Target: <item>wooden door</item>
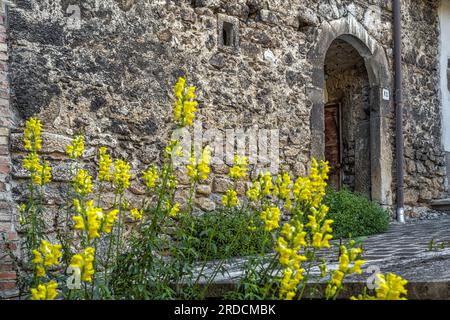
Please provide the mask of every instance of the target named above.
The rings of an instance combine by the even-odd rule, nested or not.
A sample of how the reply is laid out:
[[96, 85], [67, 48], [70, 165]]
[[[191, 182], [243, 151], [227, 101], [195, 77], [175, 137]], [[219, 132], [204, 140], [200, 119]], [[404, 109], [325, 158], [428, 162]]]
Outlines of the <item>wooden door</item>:
[[325, 106], [325, 158], [329, 163], [330, 167], [329, 178], [329, 185], [334, 187], [339, 190], [341, 186], [341, 149], [342, 151], [341, 142], [341, 125], [340, 104], [331, 104]]

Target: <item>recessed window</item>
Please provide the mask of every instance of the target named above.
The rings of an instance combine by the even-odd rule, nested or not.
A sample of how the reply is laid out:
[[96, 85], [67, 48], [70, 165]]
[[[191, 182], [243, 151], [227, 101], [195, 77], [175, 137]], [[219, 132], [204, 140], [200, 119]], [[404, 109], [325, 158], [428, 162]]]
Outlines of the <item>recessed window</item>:
[[239, 35], [239, 21], [237, 18], [225, 15], [219, 14], [218, 17], [218, 42], [219, 48], [226, 49], [224, 50], [232, 49], [233, 51], [238, 49]]
[[232, 24], [228, 22], [224, 22], [223, 25], [222, 31], [223, 45], [226, 46], [233, 46], [233, 26]]
[[450, 93], [450, 59], [449, 57], [447, 64], [447, 86]]

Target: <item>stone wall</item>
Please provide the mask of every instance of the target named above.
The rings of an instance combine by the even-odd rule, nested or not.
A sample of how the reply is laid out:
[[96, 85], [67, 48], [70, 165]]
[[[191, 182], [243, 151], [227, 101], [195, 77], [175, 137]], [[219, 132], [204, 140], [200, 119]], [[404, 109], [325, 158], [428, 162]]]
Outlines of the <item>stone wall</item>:
[[[312, 152], [310, 127], [311, 105], [307, 92], [314, 80], [310, 78], [313, 69], [323, 62], [308, 59], [309, 50], [318, 46], [317, 33], [323, 21], [333, 21], [350, 14], [385, 51], [392, 68], [392, 35], [390, 1], [256, 1], [118, 1], [62, 1], [46, 0], [38, 2], [23, 0], [10, 10], [10, 28], [12, 104], [20, 128], [21, 120], [34, 114], [42, 118], [51, 150], [47, 150], [56, 169], [56, 180], [64, 180], [64, 169], [67, 165], [61, 145], [74, 133], [85, 133], [90, 148], [87, 152], [91, 161], [94, 157], [94, 146], [105, 145], [111, 147], [114, 156], [127, 158], [135, 168], [142, 168], [156, 159], [170, 129], [166, 124], [170, 121], [171, 87], [178, 76], [186, 74], [199, 89], [200, 111], [199, 116], [204, 128], [258, 128], [280, 129], [280, 153], [285, 164], [295, 175], [305, 173]], [[438, 45], [437, 2], [404, 1], [404, 19], [406, 163], [407, 204], [428, 203], [442, 193], [444, 167], [439, 133], [440, 127], [436, 63]], [[12, 134], [13, 176], [18, 179], [24, 178], [20, 168], [20, 129]], [[225, 20], [236, 30], [235, 48], [225, 46], [219, 30]], [[80, 28], [74, 27], [69, 8], [75, 4], [80, 8]], [[24, 194], [18, 182], [13, 189], [16, 200]], [[389, 133], [392, 150], [394, 145], [393, 124], [391, 120]], [[211, 181], [212, 191], [218, 183]], [[424, 139], [414, 139], [423, 133]]]
[[405, 134], [405, 161], [406, 165], [405, 188], [405, 203], [412, 207], [418, 203], [425, 205], [432, 199], [441, 198], [445, 190], [445, 176], [446, 172], [445, 155], [443, 151], [441, 137], [441, 106], [439, 86], [439, 42], [440, 36], [438, 10], [440, 1], [419, 1], [409, 0], [404, 2], [403, 25], [404, 36], [403, 41], [404, 82], [405, 86], [404, 98], [405, 114], [404, 118]]
[[[323, 133], [313, 128], [320, 123], [320, 103], [323, 99], [323, 62], [313, 52], [328, 50], [322, 47], [333, 33], [328, 31], [344, 26], [358, 35], [355, 45], [365, 44], [365, 49], [384, 65], [369, 70], [369, 78], [380, 78], [387, 87], [371, 87], [371, 99], [380, 100], [382, 88], [390, 90], [390, 101], [381, 103], [383, 114], [374, 119], [384, 128], [376, 140], [387, 156], [375, 160], [376, 167], [388, 190], [382, 197], [389, 200], [382, 204], [391, 205], [395, 192], [395, 182], [385, 178], [387, 172], [395, 178], [395, 162], [390, 159], [395, 152], [393, 90], [389, 77], [393, 78], [391, 0], [360, 1], [334, 0], [325, 1], [307, 0], [186, 0], [158, 1], [136, 0], [17, 0], [15, 6], [10, 8], [8, 35], [11, 94], [11, 109], [7, 100], [1, 100], [0, 157], [0, 182], [1, 198], [11, 195], [17, 203], [24, 200], [26, 176], [20, 166], [23, 153], [21, 134], [24, 119], [36, 114], [44, 121], [44, 154], [54, 168], [54, 182], [45, 189], [49, 208], [53, 215], [62, 201], [62, 184], [67, 178], [68, 160], [63, 151], [72, 134], [83, 133], [87, 140], [86, 167], [93, 172], [97, 146], [108, 146], [114, 156], [130, 160], [135, 173], [160, 158], [160, 152], [170, 132], [172, 87], [178, 76], [187, 75], [190, 82], [197, 86], [200, 109], [198, 117], [204, 129], [253, 128], [280, 130], [280, 155], [286, 169], [297, 175], [306, 174], [311, 156], [319, 154]], [[431, 199], [441, 197], [444, 192], [445, 165], [441, 143], [437, 63], [439, 34], [437, 13], [438, 1], [403, 0], [404, 44], [406, 201], [409, 206], [426, 206]], [[211, 179], [203, 186], [197, 205], [206, 210], [213, 210], [219, 194], [227, 189], [226, 168], [217, 166]], [[0, 213], [0, 229], [13, 230], [10, 202]], [[134, 175], [129, 197], [137, 202], [142, 191]], [[6, 147], [9, 131], [2, 128], [11, 128], [10, 140], [11, 162]], [[4, 71], [6, 58], [3, 51], [0, 55]], [[6, 277], [14, 277], [4, 266]], [[223, 36], [221, 28], [225, 28], [227, 36]], [[378, 169], [380, 163], [388, 169]]]
[[11, 260], [8, 254], [11, 250], [16, 250], [18, 237], [14, 225], [14, 204], [11, 193], [11, 161], [9, 149], [9, 140], [10, 130], [13, 126], [12, 117], [10, 110], [8, 71], [9, 71], [6, 29], [7, 25], [5, 7], [0, 5], [0, 300], [4, 295], [8, 296], [13, 295], [15, 291], [15, 284], [16, 274]]

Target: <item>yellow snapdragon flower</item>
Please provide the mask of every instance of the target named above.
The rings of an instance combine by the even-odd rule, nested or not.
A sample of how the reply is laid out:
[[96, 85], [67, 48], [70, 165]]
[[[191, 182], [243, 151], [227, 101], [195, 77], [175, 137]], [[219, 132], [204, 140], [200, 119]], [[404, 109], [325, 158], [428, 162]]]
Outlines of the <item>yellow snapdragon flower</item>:
[[152, 166], [148, 168], [148, 170], [143, 173], [143, 179], [146, 186], [148, 190], [153, 188], [155, 187], [158, 180], [159, 179], [158, 172], [157, 168], [154, 166]]
[[129, 188], [130, 184], [130, 164], [120, 159], [115, 161], [114, 167], [113, 180], [114, 185], [118, 194], [122, 193], [127, 189]]
[[248, 199], [251, 201], [255, 202], [260, 199], [261, 195], [261, 190], [259, 181], [254, 181], [251, 185], [246, 194]]
[[352, 300], [405, 300], [408, 292], [406, 288], [407, 281], [401, 277], [391, 273], [389, 273], [385, 276], [382, 274], [377, 274], [377, 287], [375, 290], [375, 296], [366, 295], [360, 295], [357, 297], [351, 297]]
[[195, 99], [195, 87], [191, 86], [186, 89], [186, 78], [180, 77], [174, 87], [175, 102], [173, 112], [174, 120], [182, 127], [188, 125], [192, 125], [198, 103]]
[[62, 256], [61, 249], [62, 248], [61, 244], [52, 244], [45, 240], [41, 240], [41, 243], [38, 249], [32, 250], [33, 257], [32, 262], [35, 266], [35, 272], [37, 277], [44, 277], [46, 273], [45, 269], [55, 266], [59, 264], [59, 260]]
[[227, 190], [226, 194], [222, 197], [222, 204], [226, 207], [230, 208], [234, 207], [238, 205], [238, 201], [237, 192], [234, 190]]
[[99, 181], [105, 182], [109, 182], [111, 179], [111, 168], [112, 160], [110, 156], [107, 152], [107, 148], [106, 147], [103, 147], [99, 148], [99, 168], [98, 177]]
[[277, 197], [280, 201], [281, 200], [285, 202], [285, 208], [289, 209], [291, 205], [291, 188], [292, 186], [291, 179], [288, 173], [285, 172], [284, 174], [278, 175], [275, 184], [273, 191], [273, 195]]
[[175, 203], [170, 209], [169, 212], [169, 216], [171, 217], [175, 217], [178, 213], [180, 210], [180, 205], [179, 203]]
[[113, 209], [115, 210], [111, 210], [108, 214], [104, 216], [104, 218], [102, 222], [102, 231], [108, 234], [111, 233], [113, 225], [117, 219], [117, 218], [119, 211], [118, 209]]
[[280, 299], [285, 300], [292, 300], [295, 296], [297, 291], [298, 285], [304, 278], [303, 274], [305, 270], [303, 269], [296, 269], [294, 270], [290, 268], [285, 268], [282, 273], [282, 277], [280, 283], [280, 287], [279, 291]]
[[275, 229], [279, 228], [280, 213], [280, 209], [277, 207], [270, 207], [261, 212], [260, 215], [261, 220], [265, 223], [265, 230], [270, 232], [271, 231]]
[[88, 239], [98, 238], [100, 237], [100, 233], [99, 233], [101, 225], [103, 218], [103, 210], [100, 208], [94, 207], [93, 202], [92, 200], [87, 203], [86, 207], [87, 227], [88, 235]]
[[259, 200], [263, 199], [263, 197], [269, 197], [271, 194], [273, 187], [272, 177], [269, 171], [264, 173], [260, 173], [257, 180], [253, 181], [252, 184], [248, 190], [246, 194], [248, 199], [251, 201], [255, 202]]
[[139, 220], [141, 219], [143, 215], [143, 211], [142, 209], [140, 210], [136, 208], [135, 208], [130, 211], [130, 216], [135, 220]]
[[[333, 272], [331, 279], [327, 286], [325, 293], [327, 299], [334, 297], [342, 286], [343, 281], [346, 275], [357, 274], [362, 274], [361, 266], [366, 262], [363, 260], [358, 259], [362, 252], [362, 248], [357, 248], [351, 247], [349, 251], [346, 246], [342, 245], [340, 248], [339, 266], [338, 269]], [[350, 246], [354, 246], [354, 242], [350, 242]]]
[[50, 182], [52, 177], [52, 169], [49, 162], [45, 160], [44, 164], [41, 164], [41, 160], [36, 152], [30, 152], [23, 160], [23, 166], [30, 174], [31, 179], [33, 184], [40, 186]]
[[245, 178], [247, 176], [247, 172], [248, 158], [244, 156], [240, 156], [236, 155], [234, 157], [234, 164], [230, 169], [229, 173], [229, 177], [233, 179], [233, 180], [237, 180]]
[[58, 285], [56, 281], [52, 280], [45, 284], [39, 284], [36, 288], [32, 288], [31, 291], [31, 299], [34, 300], [54, 300], [57, 296], [58, 295], [57, 290]]
[[117, 215], [117, 212], [114, 210], [108, 214], [105, 219], [102, 208], [95, 207], [92, 199], [86, 203], [86, 207], [85, 216], [82, 214], [72, 217], [73, 221], [75, 222], [74, 229], [82, 231], [87, 230], [89, 240], [100, 237], [100, 233], [102, 224], [105, 225], [105, 229], [110, 231], [110, 227], [114, 222]]
[[325, 234], [318, 232], [313, 234], [313, 247], [317, 249], [326, 248], [330, 248], [329, 240], [333, 239], [331, 234]]
[[84, 250], [84, 252], [80, 254], [76, 254], [71, 258], [70, 267], [74, 269], [77, 268], [80, 270], [81, 280], [85, 282], [91, 282], [94, 274], [94, 268], [93, 264], [95, 257], [95, 248], [89, 247]]
[[75, 192], [84, 197], [91, 193], [93, 188], [92, 179], [92, 178], [87, 171], [83, 169], [79, 169], [73, 179], [73, 187], [74, 185]]
[[271, 172], [265, 172], [265, 173], [261, 175], [260, 179], [261, 191], [264, 196], [270, 196], [273, 188], [273, 184], [272, 177], [270, 173]]
[[171, 140], [167, 147], [165, 149], [165, 156], [169, 158], [173, 158], [177, 156], [180, 157], [183, 155], [183, 150], [179, 140]]
[[69, 144], [66, 148], [66, 152], [69, 157], [73, 159], [81, 158], [83, 154], [84, 150], [84, 137], [80, 135], [75, 137], [74, 137], [72, 141], [72, 144]]
[[40, 120], [36, 117], [32, 117], [27, 120], [25, 124], [24, 135], [24, 146], [26, 150], [33, 152], [39, 151], [41, 148], [42, 141], [41, 136], [42, 125]]
[[326, 186], [327, 186], [326, 180], [328, 179], [329, 166], [327, 162], [322, 161], [318, 162], [313, 158], [310, 171], [310, 175], [307, 177], [300, 177], [295, 181], [293, 189], [293, 194], [296, 201], [300, 203], [304, 203], [316, 208], [321, 204], [322, 200], [325, 195]]
[[193, 151], [191, 155], [190, 162], [187, 166], [187, 173], [191, 180], [192, 181], [206, 180], [210, 172], [211, 151], [209, 146], [206, 146], [203, 150], [200, 159], [196, 161]]

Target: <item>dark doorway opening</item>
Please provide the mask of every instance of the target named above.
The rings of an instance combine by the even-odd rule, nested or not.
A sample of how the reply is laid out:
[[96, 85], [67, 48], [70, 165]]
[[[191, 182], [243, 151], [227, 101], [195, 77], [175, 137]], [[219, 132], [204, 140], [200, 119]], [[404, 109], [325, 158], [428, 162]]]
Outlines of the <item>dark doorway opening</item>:
[[351, 44], [341, 39], [336, 39], [332, 43], [327, 53], [325, 61], [325, 122], [325, 157], [331, 164], [330, 184], [338, 189], [345, 187], [351, 190], [365, 195], [371, 199], [371, 173], [370, 100], [370, 85], [364, 59]]

